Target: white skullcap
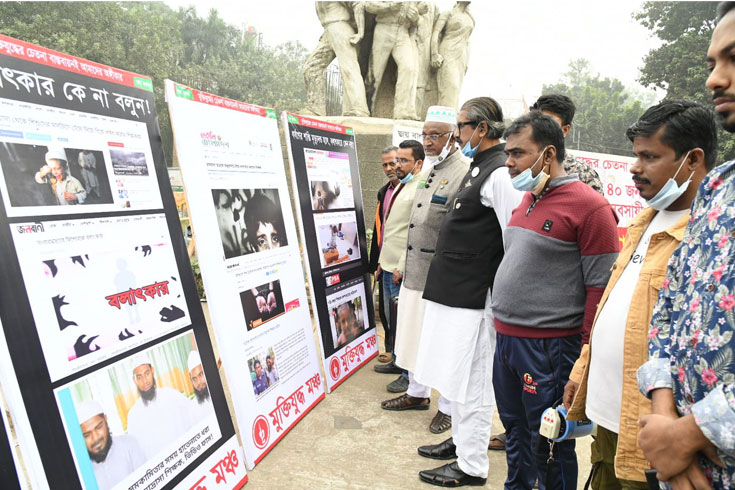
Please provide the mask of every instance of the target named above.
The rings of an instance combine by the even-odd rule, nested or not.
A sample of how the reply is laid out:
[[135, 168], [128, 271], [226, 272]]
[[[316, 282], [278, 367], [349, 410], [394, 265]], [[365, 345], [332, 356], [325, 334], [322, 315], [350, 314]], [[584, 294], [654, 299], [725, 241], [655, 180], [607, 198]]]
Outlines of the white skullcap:
[[132, 360], [132, 369], [135, 370], [139, 366], [145, 364], [153, 365], [151, 360], [147, 353], [141, 352], [134, 356]]
[[94, 417], [101, 414], [104, 414], [104, 411], [102, 407], [99, 403], [92, 399], [90, 400], [84, 401], [77, 405], [76, 406], [77, 417], [80, 423], [81, 424]]
[[45, 155], [45, 161], [48, 163], [50, 159], [61, 160], [67, 163], [67, 158], [64, 150], [60, 148], [56, 148], [48, 147], [48, 151]]
[[199, 355], [197, 351], [196, 350], [192, 350], [189, 355], [188, 358], [188, 369], [190, 372], [196, 367], [202, 365], [202, 363]]
[[432, 106], [428, 108], [425, 120], [425, 122], [438, 122], [456, 125], [457, 121], [457, 117], [456, 110], [453, 108], [445, 106]]

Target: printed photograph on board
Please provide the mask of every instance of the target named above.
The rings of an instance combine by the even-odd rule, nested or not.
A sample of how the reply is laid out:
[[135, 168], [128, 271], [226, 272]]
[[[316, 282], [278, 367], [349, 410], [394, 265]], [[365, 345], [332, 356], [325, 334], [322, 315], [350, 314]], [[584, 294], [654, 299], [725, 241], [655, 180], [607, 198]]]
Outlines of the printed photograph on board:
[[280, 378], [276, 364], [276, 357], [273, 348], [269, 347], [267, 351], [253, 357], [247, 361], [251, 377], [254, 394], [259, 398], [265, 393], [278, 384]]
[[282, 294], [280, 280], [274, 280], [269, 282], [246, 290], [240, 293], [242, 305], [248, 331], [260, 326], [264, 323], [277, 317], [285, 312], [285, 307]]
[[119, 149], [111, 149], [110, 153], [112, 164], [114, 174], [120, 176], [148, 176], [149, 174], [145, 155], [144, 152]]
[[338, 264], [355, 260], [360, 259], [360, 251], [357, 224], [354, 218], [354, 212], [350, 216], [343, 220], [341, 216], [329, 214], [315, 217], [320, 255], [321, 268], [331, 267]]
[[11, 206], [15, 207], [104, 204], [112, 204], [113, 200], [103, 152], [98, 150], [2, 142], [0, 146], [0, 163], [8, 192], [8, 196]]
[[278, 189], [213, 189], [212, 192], [225, 258], [231, 258], [278, 248], [288, 245]]
[[170, 455], [176, 453], [181, 443], [202, 430], [214, 434], [219, 431], [214, 410], [193, 333], [185, 333], [166, 342], [111, 365], [56, 390], [56, 395], [82, 482], [94, 481], [100, 490], [127, 488], [136, 481], [147, 478], [145, 473], [163, 473], [162, 465], [165, 459], [168, 467], [178, 469], [164, 473], [166, 478], [171, 478], [186, 466], [184, 455], [179, 454], [182, 464], [175, 464]]
[[334, 293], [327, 297], [327, 302], [329, 309], [331, 331], [334, 348], [337, 349], [346, 344], [353, 341], [365, 332], [365, 324], [367, 317], [367, 310], [365, 306], [364, 295], [364, 287], [361, 283], [352, 287], [347, 288]]
[[310, 186], [312, 205], [312, 210], [318, 211], [354, 208], [354, 199], [348, 153], [325, 151], [306, 148], [304, 154]]

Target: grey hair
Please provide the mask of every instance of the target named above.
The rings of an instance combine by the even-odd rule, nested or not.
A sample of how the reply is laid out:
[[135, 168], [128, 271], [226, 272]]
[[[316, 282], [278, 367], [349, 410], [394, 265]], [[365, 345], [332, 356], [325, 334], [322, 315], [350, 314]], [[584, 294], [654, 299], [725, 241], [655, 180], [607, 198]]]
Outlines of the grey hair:
[[487, 137], [494, 139], [501, 138], [506, 127], [503, 121], [503, 114], [501, 106], [492, 97], [479, 97], [468, 100], [464, 103], [461, 109], [466, 111], [466, 116], [468, 121], [472, 122], [474, 127], [481, 122], [485, 122], [488, 126], [488, 132]]
[[396, 146], [388, 146], [382, 151], [382, 155], [384, 155], [392, 152], [396, 152], [398, 151], [398, 147]]

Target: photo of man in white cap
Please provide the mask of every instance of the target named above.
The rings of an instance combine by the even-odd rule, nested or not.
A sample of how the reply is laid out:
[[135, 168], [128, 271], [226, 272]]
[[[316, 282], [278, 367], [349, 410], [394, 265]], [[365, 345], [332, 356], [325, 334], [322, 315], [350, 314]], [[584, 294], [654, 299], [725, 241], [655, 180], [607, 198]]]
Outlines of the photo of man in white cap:
[[45, 184], [49, 186], [56, 199], [57, 204], [62, 205], [68, 205], [83, 204], [87, 197], [87, 193], [79, 180], [69, 174], [68, 162], [65, 151], [61, 148], [49, 148], [49, 150], [45, 155], [45, 165], [41, 167], [35, 175], [35, 181], [39, 184]]
[[128, 419], [127, 432], [139, 441], [147, 460], [152, 458], [185, 433], [192, 424], [192, 417], [193, 405], [183, 394], [174, 389], [166, 387], [157, 387], [153, 365], [151, 359], [143, 353], [136, 356], [132, 362], [133, 374], [133, 379], [138, 389], [140, 397], [131, 408], [128, 413]]
[[131, 436], [122, 434], [113, 437], [109, 428], [107, 417], [101, 405], [96, 400], [88, 400], [76, 405], [77, 417], [80, 423], [80, 427], [92, 465], [97, 484], [100, 490], [110, 489], [145, 462], [144, 454], [135, 438]]
[[197, 421], [202, 419], [210, 415], [214, 414], [213, 407], [206, 379], [204, 374], [201, 360], [198, 351], [193, 350], [189, 353], [187, 365], [195, 394], [194, 402], [197, 408], [196, 412], [192, 420]]

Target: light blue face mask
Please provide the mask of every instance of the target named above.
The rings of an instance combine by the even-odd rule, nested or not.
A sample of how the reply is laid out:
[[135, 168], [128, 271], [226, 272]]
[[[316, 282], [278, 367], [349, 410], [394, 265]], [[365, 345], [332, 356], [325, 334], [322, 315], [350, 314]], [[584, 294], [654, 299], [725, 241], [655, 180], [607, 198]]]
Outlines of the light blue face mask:
[[544, 148], [534, 164], [514, 177], [513, 177], [511, 181], [514, 188], [519, 191], [531, 191], [537, 187], [537, 186], [544, 177], [548, 178], [548, 174], [542, 171], [541, 171], [534, 177], [532, 174], [532, 170], [541, 160], [548, 146], [544, 147]]
[[416, 166], [416, 162], [414, 160], [414, 164], [411, 170], [404, 178], [400, 179], [399, 180], [401, 184], [407, 184], [413, 180], [414, 176], [413, 172]]
[[657, 194], [649, 200], [646, 200], [648, 205], [657, 211], [661, 211], [667, 209], [672, 204], [686, 191], [691, 180], [691, 175], [680, 187], [677, 183], [675, 179], [689, 155], [691, 151], [690, 149], [683, 159], [674, 177], [670, 178]]
[[466, 157], [470, 158], [474, 157], [480, 144], [480, 141], [473, 149], [470, 145], [471, 139], [474, 137], [475, 133], [479, 127], [479, 123], [473, 132], [470, 138], [467, 142], [462, 148], [462, 152]]

